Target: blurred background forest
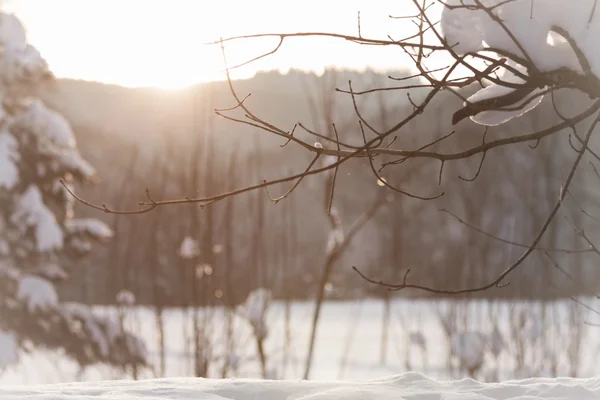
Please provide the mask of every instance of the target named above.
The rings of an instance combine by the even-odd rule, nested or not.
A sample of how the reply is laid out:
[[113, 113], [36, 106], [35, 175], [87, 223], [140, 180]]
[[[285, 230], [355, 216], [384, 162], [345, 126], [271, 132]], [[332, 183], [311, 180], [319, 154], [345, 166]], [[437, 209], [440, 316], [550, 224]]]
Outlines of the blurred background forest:
[[[110, 215], [79, 205], [78, 213], [103, 219], [115, 230], [115, 239], [71, 269], [71, 278], [60, 287], [62, 299], [94, 304], [113, 304], [121, 289], [133, 292], [139, 304], [173, 306], [187, 304], [238, 304], [255, 288], [270, 288], [276, 298], [312, 299], [326, 257], [331, 228], [323, 202], [328, 193], [322, 175], [308, 177], [290, 197], [274, 205], [264, 190], [243, 194], [199, 210], [197, 206], [166, 207], [147, 214], [131, 216]], [[553, 193], [560, 184], [564, 167], [572, 155], [569, 146], [555, 146], [565, 138], [553, 137], [542, 140], [534, 152], [528, 143], [490, 153], [477, 176], [479, 160], [462, 160], [443, 169], [442, 198], [431, 202], [412, 199], [379, 187], [365, 160], [352, 160], [341, 168], [334, 203], [345, 230], [376, 201], [384, 189], [389, 198], [346, 247], [327, 283], [327, 298], [344, 299], [366, 296], [389, 296], [388, 290], [365, 283], [350, 267], [356, 266], [373, 278], [398, 282], [409, 267], [414, 280], [436, 287], [453, 288], [477, 286], [495, 277], [524, 249], [483, 235], [440, 209], [446, 210], [487, 233], [518, 244], [527, 242], [554, 202]], [[216, 194], [303, 169], [310, 160], [277, 137], [215, 115], [211, 110], [233, 105], [227, 82], [208, 83], [177, 91], [126, 88], [98, 83], [61, 79], [41, 93], [44, 101], [71, 121], [83, 156], [97, 168], [101, 182], [78, 193], [87, 200], [121, 209], [134, 209], [148, 188], [155, 199]], [[277, 72], [261, 73], [251, 79], [234, 82], [238, 93], [253, 93], [246, 103], [262, 118], [290, 128], [299, 121], [321, 133], [334, 121], [346, 136], [359, 138], [349, 96], [335, 91], [351, 78], [356, 88], [385, 83], [385, 74], [330, 70], [321, 76], [292, 70], [288, 75]], [[563, 298], [595, 292], [600, 284], [600, 275], [593, 257], [585, 252], [553, 252], [557, 266], [539, 251], [530, 257], [505, 288], [483, 292], [477, 296], [540, 299]], [[397, 144], [407, 140], [427, 142], [447, 134], [452, 111], [461, 107], [455, 96], [443, 93], [421, 118], [398, 135]], [[405, 95], [380, 92], [361, 98], [361, 105], [374, 124], [383, 127], [413, 108]], [[439, 174], [439, 164], [417, 161], [385, 178], [418, 193], [430, 191]], [[543, 248], [569, 250], [586, 249], [585, 243], [563, 219], [545, 236]], [[502, 127], [502, 134], [534, 129], [542, 120], [556, 117], [548, 105]], [[483, 128], [465, 122], [445, 150], [457, 150], [482, 140]], [[181, 257], [180, 247], [186, 237], [198, 242], [199, 254], [191, 259]], [[574, 197], [590, 213], [594, 206], [585, 202], [592, 187], [583, 183], [576, 186]], [[578, 209], [573, 203], [565, 208], [575, 227], [585, 224]], [[565, 107], [577, 104], [578, 98], [562, 98]], [[212, 268], [209, 276], [196, 272], [206, 266]], [[286, 187], [272, 189], [273, 196]], [[593, 236], [593, 225], [585, 230]], [[403, 290], [402, 295], [417, 295]]]

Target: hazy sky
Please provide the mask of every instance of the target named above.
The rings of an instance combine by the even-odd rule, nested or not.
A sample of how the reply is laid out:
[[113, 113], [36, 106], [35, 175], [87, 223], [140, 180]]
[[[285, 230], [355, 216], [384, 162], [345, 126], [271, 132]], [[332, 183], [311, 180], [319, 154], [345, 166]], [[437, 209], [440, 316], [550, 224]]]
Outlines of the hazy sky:
[[[234, 35], [271, 32], [320, 31], [357, 34], [357, 11], [361, 11], [362, 36], [385, 38], [388, 34], [398, 39], [410, 29], [407, 20], [389, 19], [389, 15], [405, 15], [412, 12], [411, 0], [222, 0], [3, 0], [3, 6], [6, 11], [15, 13], [23, 22], [28, 32], [28, 40], [39, 49], [57, 76], [99, 81], [129, 86], [155, 86], [167, 88], [180, 87], [196, 82], [223, 78], [223, 63], [219, 46], [205, 46], [205, 42]], [[277, 55], [260, 61], [237, 72], [238, 76], [249, 76], [257, 69], [287, 68], [291, 67], [320, 70], [327, 65], [354, 67], [398, 68], [407, 63], [401, 49], [361, 46], [347, 42], [322, 39], [289, 39]], [[228, 56], [231, 64], [251, 58], [270, 49], [277, 43], [277, 39], [245, 40], [228, 48]]]

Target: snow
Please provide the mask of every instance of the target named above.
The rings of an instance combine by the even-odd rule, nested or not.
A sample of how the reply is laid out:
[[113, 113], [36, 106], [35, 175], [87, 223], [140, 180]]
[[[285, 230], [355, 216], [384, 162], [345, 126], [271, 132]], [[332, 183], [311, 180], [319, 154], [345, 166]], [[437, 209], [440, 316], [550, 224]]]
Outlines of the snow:
[[244, 304], [240, 306], [239, 313], [245, 317], [253, 328], [256, 335], [260, 338], [265, 338], [268, 333], [266, 322], [266, 318], [269, 307], [272, 300], [272, 296], [270, 291], [262, 287], [251, 292], [248, 296]]
[[[493, 0], [481, 0], [481, 4], [489, 9], [503, 24], [498, 23], [484, 10], [479, 7], [476, 0], [444, 0], [446, 7], [442, 10], [441, 31], [448, 44], [460, 55], [472, 52], [496, 53], [494, 50], [501, 50], [530, 61], [536, 69], [542, 72], [552, 72], [564, 67], [580, 74], [583, 69], [568, 42], [557, 31], [557, 27], [565, 31], [575, 42], [590, 64], [591, 72], [600, 79], [600, 54], [597, 50], [597, 39], [600, 35], [600, 16], [592, 15], [596, 8], [596, 0], [565, 1], [561, 0], [515, 0], [511, 1]], [[498, 125], [523, 114], [536, 107], [542, 100], [541, 96], [530, 102], [519, 101], [512, 105], [519, 109], [511, 111], [487, 111], [471, 118], [476, 123], [493, 126]], [[515, 90], [501, 86], [493, 85], [483, 89], [468, 99], [469, 102], [493, 98], [510, 93]], [[517, 66], [519, 70], [527, 75], [531, 72], [522, 66]], [[538, 95], [543, 88], [537, 88]], [[506, 81], [513, 80], [500, 77]]]
[[16, 223], [21, 221], [30, 226], [34, 227], [37, 246], [38, 251], [45, 252], [60, 248], [63, 246], [63, 233], [55, 218], [54, 214], [46, 207], [43, 201], [41, 191], [32, 183], [22, 195], [16, 205], [16, 209], [12, 216], [12, 220]]
[[93, 342], [98, 346], [100, 353], [104, 356], [108, 356], [110, 352], [110, 342], [118, 335], [114, 334], [107, 338], [104, 334], [103, 331], [90, 311], [83, 306], [77, 307], [73, 307], [72, 305], [68, 308], [69, 312], [68, 314], [72, 317], [76, 316], [79, 320], [83, 321], [83, 325], [88, 332], [89, 332]]
[[48, 65], [46, 61], [41, 55], [39, 51], [34, 47], [28, 44], [25, 48], [21, 56], [21, 63], [23, 72], [26, 77], [34, 77], [39, 74], [45, 74], [49, 70]]
[[41, 137], [45, 137], [57, 146], [67, 149], [71, 149], [75, 148], [76, 144], [75, 138], [71, 128], [67, 120], [60, 114], [46, 107], [41, 100], [35, 99], [30, 101], [24, 112], [20, 114], [16, 121], [20, 127]]
[[12, 333], [6, 332], [0, 329], [0, 370], [5, 367], [14, 364], [18, 361], [18, 356], [17, 347], [18, 349], [17, 341], [15, 337]]
[[[441, 30], [449, 45], [459, 54], [481, 51], [487, 48], [501, 49], [521, 57], [529, 57], [540, 71], [550, 71], [563, 67], [574, 68], [571, 50], [564, 41], [548, 40], [555, 26], [564, 29], [578, 42], [579, 46], [590, 51], [585, 53], [591, 63], [600, 67], [600, 57], [588, 44], [598, 32], [599, 22], [598, 18], [593, 18], [592, 23], [588, 24], [594, 6], [595, 0], [579, 0], [575, 2], [560, 0], [534, 0], [532, 9], [532, 0], [515, 0], [507, 2], [500, 0], [481, 0], [484, 7], [494, 7], [493, 12], [518, 41], [519, 46], [502, 26], [495, 21], [483, 10], [479, 9], [475, 0], [443, 0], [447, 6], [442, 10]], [[525, 50], [525, 55], [520, 47]]]
[[563, 378], [559, 379], [531, 379], [501, 383], [487, 384], [468, 379], [456, 381], [437, 381], [415, 372], [372, 380], [352, 382], [310, 381], [286, 381], [231, 379], [218, 380], [191, 378], [159, 379], [135, 381], [110, 381], [90, 383], [75, 383], [51, 385], [4, 386], [0, 390], [0, 399], [57, 400], [93, 399], [100, 400], [182, 399], [191, 400], [373, 400], [419, 400], [434, 399], [457, 400], [510, 400], [563, 399], [591, 400], [600, 398], [600, 378], [582, 379]]
[[487, 345], [487, 339], [485, 335], [479, 332], [464, 332], [460, 333], [455, 333], [451, 339], [451, 343], [453, 352], [459, 359], [463, 366], [470, 370], [475, 369], [482, 365], [484, 360], [485, 352]]
[[240, 359], [238, 355], [236, 354], [234, 350], [231, 350], [227, 355], [227, 362], [231, 369], [236, 370], [238, 369]]
[[[530, 111], [540, 104], [544, 97], [541, 93], [547, 88], [538, 88], [510, 105], [503, 109], [503, 107], [496, 107], [492, 110], [484, 111], [477, 114], [471, 117], [473, 121], [481, 125], [494, 126], [503, 124], [513, 118], [518, 117]], [[471, 104], [494, 98], [499, 98], [514, 93], [517, 89], [497, 84], [492, 84], [480, 90], [468, 98], [465, 104], [470, 103]], [[503, 69], [498, 77], [504, 82], [515, 84], [522, 84], [526, 81], [507, 69]], [[525, 68], [513, 62], [509, 62], [506, 64], [524, 74], [526, 73]]]
[[499, 85], [494, 84], [480, 90], [468, 98], [467, 101], [469, 103], [474, 103], [485, 100], [505, 95], [514, 92], [514, 89], [507, 87]]
[[69, 233], [73, 234], [77, 233], [82, 234], [87, 234], [91, 236], [96, 239], [105, 240], [111, 238], [113, 235], [113, 231], [109, 228], [107, 224], [97, 219], [91, 218], [79, 218], [77, 219], [70, 219], [65, 222], [65, 228]]
[[26, 33], [24, 28], [20, 21], [15, 16], [11, 14], [0, 13], [0, 42], [5, 46], [10, 46], [22, 49], [24, 49], [26, 44]]
[[[434, 379], [443, 380], [465, 378], [466, 373], [457, 369], [447, 369], [450, 359], [450, 342], [442, 327], [439, 312], [454, 308], [459, 331], [482, 332], [489, 336], [492, 326], [489, 316], [493, 310], [499, 332], [504, 336], [505, 350], [496, 358], [488, 348], [483, 367], [476, 375], [476, 379], [494, 382], [534, 376], [566, 376], [573, 373], [573, 365], [581, 379], [600, 375], [600, 366], [596, 359], [600, 338], [596, 328], [582, 325], [584, 320], [594, 321], [590, 312], [574, 325], [571, 317], [572, 303], [568, 300], [547, 306], [543, 341], [531, 343], [521, 329], [514, 330], [514, 322], [521, 309], [532, 309], [540, 304], [529, 302], [493, 302], [478, 301], [457, 307], [449, 301], [433, 302], [411, 299], [393, 299], [390, 305], [390, 321], [386, 364], [380, 362], [383, 308], [381, 300], [362, 299], [353, 301], [329, 301], [324, 303], [316, 342], [311, 378], [319, 380], [362, 380], [403, 373], [408, 370], [421, 372]], [[236, 365], [229, 376], [240, 378], [256, 378], [262, 375], [256, 355], [256, 336], [253, 328], [244, 316], [237, 313], [232, 317], [235, 330], [233, 348], [228, 345], [227, 330], [230, 311], [226, 307], [197, 309], [200, 319], [201, 336], [211, 344], [211, 365], [207, 377], [218, 378], [226, 358]], [[265, 320], [270, 332], [264, 341], [268, 369], [275, 368], [279, 379], [297, 379], [302, 377], [310, 333], [310, 324], [314, 307], [314, 302], [293, 302], [290, 306], [290, 341], [287, 348], [285, 342], [285, 302], [272, 301]], [[21, 353], [19, 364], [0, 374], [0, 385], [61, 383], [76, 380], [84, 381], [131, 378], [130, 374], [110, 368], [91, 366], [81, 373], [77, 364], [58, 353], [40, 350], [30, 353]], [[194, 376], [194, 351], [189, 347], [193, 336], [193, 323], [190, 313], [180, 309], [167, 308], [163, 312], [165, 349], [165, 377]], [[156, 328], [156, 310], [152, 307], [132, 306], [124, 314], [124, 327], [136, 334], [147, 348], [148, 359], [156, 366], [160, 355], [159, 334]], [[119, 308], [98, 306], [90, 307], [77, 304], [76, 308], [95, 317], [110, 344], [121, 334], [120, 323], [111, 323], [119, 313]], [[426, 340], [427, 349], [421, 349], [407, 340], [409, 331], [420, 331]], [[518, 343], [525, 345], [525, 361], [530, 371], [518, 370]], [[575, 364], [571, 364], [569, 349], [574, 343], [580, 343], [581, 353]], [[139, 371], [140, 380], [156, 377], [152, 370]], [[58, 306], [61, 313], [67, 308], [67, 304]], [[581, 300], [592, 304], [591, 299]], [[410, 370], [405, 364], [410, 360]]]
[[330, 231], [328, 238], [326, 251], [329, 255], [340, 246], [344, 241], [344, 233], [342, 227], [338, 226]]
[[410, 333], [409, 338], [410, 342], [414, 345], [424, 350], [426, 349], [426, 340], [423, 334], [419, 331], [415, 331]]
[[70, 238], [68, 243], [69, 243], [70, 248], [71, 248], [81, 254], [83, 254], [87, 253], [92, 250], [92, 245], [88, 240], [84, 240], [80, 238]]
[[0, 188], [11, 190], [17, 183], [19, 178], [19, 172], [15, 162], [19, 160], [19, 154], [16, 150], [18, 144], [15, 138], [8, 133], [0, 132]]
[[532, 316], [534, 317], [530, 319], [530, 323], [526, 333], [531, 342], [539, 340], [540, 338], [543, 334], [543, 328], [542, 324], [540, 320], [537, 316]]
[[271, 294], [269, 290], [262, 288], [260, 288], [255, 290], [249, 294], [243, 307], [243, 314], [251, 321], [259, 321], [264, 318], [270, 302], [271, 300]]
[[[483, 49], [484, 32], [484, 28], [483, 24], [484, 18], [482, 11], [476, 11], [466, 8], [460, 8], [452, 9], [448, 7], [443, 8], [441, 22], [441, 30], [448, 44], [460, 55], [471, 52], [476, 52]], [[446, 0], [444, 3], [449, 6], [461, 6], [461, 0]], [[468, 35], [466, 30], [468, 28]]]
[[67, 149], [62, 151], [53, 152], [60, 164], [61, 165], [69, 169], [69, 172], [73, 172], [85, 179], [89, 179], [95, 176], [96, 172], [94, 168], [88, 162], [83, 159], [75, 149]]
[[135, 295], [130, 291], [126, 290], [122, 290], [117, 293], [116, 298], [117, 303], [121, 305], [126, 305], [131, 306], [131, 305], [135, 304]]
[[120, 357], [124, 340], [127, 351], [134, 355], [144, 358], [146, 354], [146, 349], [143, 342], [124, 331], [120, 326], [106, 317], [97, 315], [93, 313], [91, 308], [77, 303], [69, 303], [62, 306], [59, 312], [74, 325], [71, 329], [82, 329], [90, 335], [93, 342], [99, 350], [102, 356]]
[[58, 296], [54, 287], [49, 281], [40, 277], [29, 275], [20, 279], [16, 297], [27, 304], [28, 311], [32, 313], [38, 310], [43, 310], [48, 308], [55, 307], [58, 303]]
[[189, 236], [186, 236], [180, 245], [179, 254], [182, 258], [189, 259], [196, 257], [200, 254], [200, 251], [198, 242]]
[[[509, 106], [510, 110], [503, 111], [501, 108], [481, 112], [471, 117], [471, 120], [481, 125], [490, 126], [498, 126], [512, 119], [520, 116], [532, 110], [540, 104], [544, 96], [540, 94], [541, 90], [537, 89], [525, 97], [522, 101], [514, 103]], [[467, 100], [472, 103], [477, 95], [481, 98], [491, 98], [512, 92], [513, 90], [506, 91], [507, 88], [499, 85], [493, 85], [479, 91]]]
[[60, 266], [54, 263], [51, 263], [40, 266], [36, 271], [37, 274], [50, 280], [63, 280], [68, 278], [68, 275], [64, 269]]
[[0, 45], [2, 48], [2, 56], [0, 59], [0, 74], [4, 79], [5, 83], [12, 83], [16, 81], [34, 79], [42, 77], [49, 74], [48, 66], [45, 60], [41, 56], [37, 49], [27, 43], [25, 30], [22, 24], [14, 15], [10, 14], [0, 13]]
[[506, 346], [504, 339], [502, 335], [497, 326], [495, 326], [489, 338], [489, 349], [492, 355], [496, 357], [503, 351]]

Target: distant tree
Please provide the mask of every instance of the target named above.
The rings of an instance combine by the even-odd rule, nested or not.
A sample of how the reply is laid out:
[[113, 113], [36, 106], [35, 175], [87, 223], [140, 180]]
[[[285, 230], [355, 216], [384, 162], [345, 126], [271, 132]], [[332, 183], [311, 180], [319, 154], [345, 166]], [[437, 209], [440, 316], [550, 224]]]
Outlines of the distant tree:
[[73, 133], [68, 122], [58, 113], [49, 109], [38, 98], [30, 97], [38, 86], [52, 79], [47, 63], [36, 49], [27, 43], [24, 27], [14, 15], [0, 13], [0, 301], [0, 368], [18, 362], [20, 353], [38, 348], [61, 351], [74, 360], [83, 368], [92, 364], [103, 363], [135, 370], [146, 364], [145, 348], [141, 341], [122, 329], [118, 323], [96, 315], [81, 304], [61, 304], [55, 285], [69, 277], [68, 268], [92, 250], [92, 243], [112, 238], [112, 230], [97, 219], [79, 219], [74, 217], [74, 203], [65, 186], [71, 187], [77, 182], [91, 182], [95, 176], [95, 169], [80, 156]]

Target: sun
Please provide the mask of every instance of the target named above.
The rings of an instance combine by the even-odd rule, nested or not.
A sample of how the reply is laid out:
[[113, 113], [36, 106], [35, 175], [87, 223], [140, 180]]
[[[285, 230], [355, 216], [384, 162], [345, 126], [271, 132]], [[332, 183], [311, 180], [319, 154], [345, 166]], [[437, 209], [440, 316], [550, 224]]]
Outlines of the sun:
[[23, 1], [13, 0], [5, 7], [6, 11], [15, 13], [23, 22], [27, 30], [28, 40], [45, 56], [55, 76], [98, 81], [134, 87], [157, 87], [167, 89], [176, 89], [200, 82], [224, 79], [224, 65], [219, 46], [205, 44], [218, 39], [223, 27], [217, 18], [202, 18], [204, 1], [175, 1], [113, 0], [93, 1], [67, 0], [31, 0]]
[[[339, 3], [316, 0], [283, 3], [279, 0], [228, 0], [212, 2], [197, 0], [11, 0], [3, 3], [4, 11], [14, 12], [26, 27], [29, 42], [35, 46], [47, 60], [53, 73], [58, 77], [97, 81], [131, 87], [156, 87], [166, 89], [177, 89], [197, 83], [225, 79], [224, 62], [219, 45], [206, 45], [205, 43], [237, 35], [272, 32], [317, 31], [356, 33], [356, 10], [363, 10], [361, 17], [367, 34], [386, 38], [390, 31], [400, 35], [397, 19], [389, 21], [388, 15], [403, 12], [398, 0], [375, 0], [371, 2], [360, 0], [348, 0], [341, 9]], [[232, 71], [232, 78], [250, 77], [259, 70], [300, 68], [306, 70], [320, 70], [325, 66], [360, 68], [372, 66], [383, 68], [397, 65], [400, 59], [396, 53], [373, 48], [358, 48], [349, 43], [316, 39], [290, 40], [276, 54]], [[274, 48], [277, 44], [277, 37], [261, 40], [245, 40], [227, 43], [227, 62], [232, 66], [249, 60]]]

